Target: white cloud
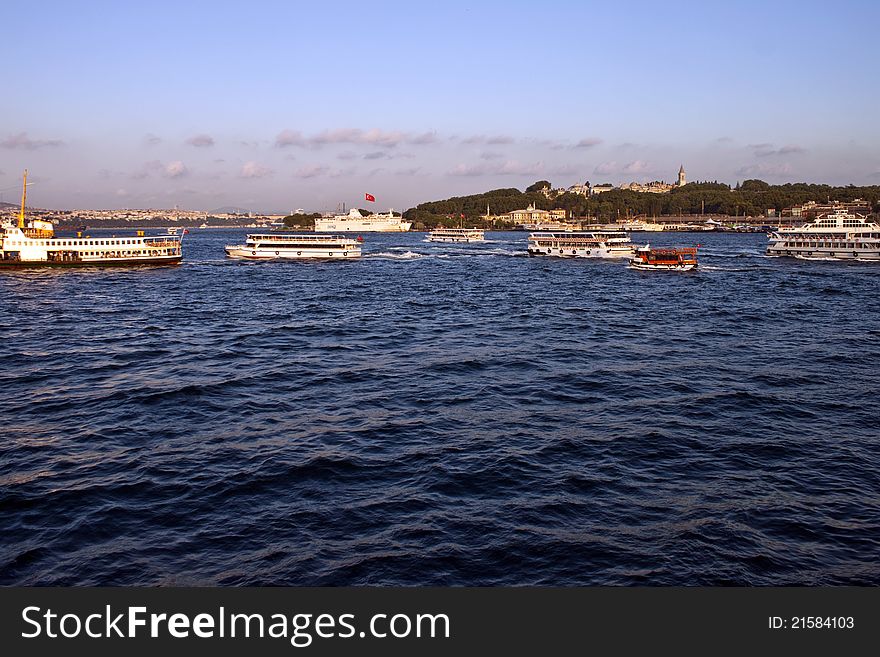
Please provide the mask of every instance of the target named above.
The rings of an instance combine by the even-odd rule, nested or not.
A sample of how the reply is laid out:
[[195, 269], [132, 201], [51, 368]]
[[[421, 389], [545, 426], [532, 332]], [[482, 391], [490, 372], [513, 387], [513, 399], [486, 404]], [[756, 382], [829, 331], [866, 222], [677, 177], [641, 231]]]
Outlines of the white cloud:
[[179, 178], [188, 175], [189, 171], [182, 161], [177, 160], [169, 163], [164, 167], [163, 175], [168, 178]]
[[602, 143], [603, 141], [602, 139], [593, 137], [584, 138], [579, 141], [575, 144], [575, 148], [589, 148], [593, 147]]
[[594, 173], [599, 174], [603, 174], [605, 175], [615, 173], [617, 170], [617, 161], [607, 161], [602, 163], [601, 163], [594, 168]]
[[640, 160], [636, 160], [629, 163], [623, 167], [622, 172], [632, 174], [641, 174], [651, 171], [651, 164], [648, 162]]
[[242, 178], [263, 178], [272, 175], [273, 171], [271, 168], [261, 165], [253, 161], [248, 161], [243, 165], [239, 175]]
[[300, 131], [284, 130], [276, 136], [275, 142], [275, 146], [281, 148], [289, 146], [301, 146], [306, 144], [305, 140]]

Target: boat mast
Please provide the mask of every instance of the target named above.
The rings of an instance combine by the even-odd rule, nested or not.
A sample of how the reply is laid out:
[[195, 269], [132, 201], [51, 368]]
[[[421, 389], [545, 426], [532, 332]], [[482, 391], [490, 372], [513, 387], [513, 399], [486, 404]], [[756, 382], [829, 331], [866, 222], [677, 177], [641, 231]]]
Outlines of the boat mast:
[[24, 221], [25, 217], [26, 193], [27, 181], [27, 176], [28, 172], [25, 168], [23, 176], [23, 187], [21, 201], [21, 207], [18, 218], [18, 228], [23, 230], [25, 223]]

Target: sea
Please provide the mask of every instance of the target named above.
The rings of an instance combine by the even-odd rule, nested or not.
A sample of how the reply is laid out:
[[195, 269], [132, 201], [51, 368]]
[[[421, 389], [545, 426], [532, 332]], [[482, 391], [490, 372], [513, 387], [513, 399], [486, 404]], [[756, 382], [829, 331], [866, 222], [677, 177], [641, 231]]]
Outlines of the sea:
[[700, 247], [700, 268], [686, 273], [630, 270], [622, 261], [527, 257], [525, 233], [488, 233], [485, 244], [428, 244], [424, 233], [366, 234], [360, 260], [324, 262], [241, 262], [224, 257], [224, 244], [243, 242], [246, 230], [205, 229], [185, 235], [183, 264], [157, 268], [0, 271], [0, 585], [388, 585], [491, 586], [697, 585], [879, 585], [880, 576], [880, 419], [877, 394], [880, 347], [880, 264], [767, 258], [765, 234], [634, 234], [635, 242]]

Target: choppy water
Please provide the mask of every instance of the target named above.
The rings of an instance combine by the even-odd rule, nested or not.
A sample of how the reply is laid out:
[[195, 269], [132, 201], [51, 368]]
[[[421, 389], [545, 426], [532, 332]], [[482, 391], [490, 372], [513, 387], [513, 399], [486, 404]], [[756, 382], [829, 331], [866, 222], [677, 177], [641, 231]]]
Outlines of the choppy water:
[[817, 584], [880, 584], [880, 429], [877, 376], [880, 353], [880, 265], [763, 258], [764, 235], [642, 235], [659, 244], [703, 242], [700, 271], [687, 274], [631, 271], [618, 262], [525, 258], [525, 234], [494, 234], [482, 245], [431, 245], [419, 234], [368, 236], [361, 261], [320, 263], [244, 263], [225, 260], [221, 245], [241, 240], [245, 231], [192, 231], [181, 267], [99, 271], [0, 272], [0, 427], [0, 583], [5, 584]]

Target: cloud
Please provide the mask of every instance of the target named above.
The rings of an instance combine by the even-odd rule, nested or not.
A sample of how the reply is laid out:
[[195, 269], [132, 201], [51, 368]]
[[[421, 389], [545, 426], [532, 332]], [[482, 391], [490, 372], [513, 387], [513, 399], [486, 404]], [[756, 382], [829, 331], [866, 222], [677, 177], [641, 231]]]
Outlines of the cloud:
[[329, 167], [318, 165], [312, 165], [297, 169], [294, 173], [296, 177], [308, 179], [318, 177], [325, 175], [330, 171]]
[[327, 144], [356, 144], [379, 145], [390, 147], [394, 147], [406, 140], [406, 135], [401, 132], [393, 131], [389, 132], [376, 129], [365, 131], [354, 128], [344, 128], [346, 129], [326, 130], [310, 138], [309, 143], [315, 146], [319, 146]]
[[305, 140], [300, 131], [284, 130], [276, 136], [275, 142], [275, 146], [281, 148], [291, 146], [302, 146], [306, 144]]
[[487, 135], [472, 135], [461, 140], [461, 143], [469, 145], [474, 144], [502, 145], [507, 144], [511, 144], [515, 141], [513, 137], [504, 135], [485, 136]]
[[484, 160], [502, 159], [504, 155], [498, 152], [484, 151], [479, 154], [479, 157]]
[[170, 178], [180, 178], [188, 175], [189, 171], [182, 161], [177, 160], [169, 163], [164, 167], [163, 176]]
[[407, 142], [414, 145], [423, 145], [436, 143], [439, 141], [436, 132], [426, 132], [419, 135], [416, 135], [408, 139]]
[[357, 157], [356, 153], [349, 151], [340, 152], [336, 157], [341, 160], [351, 160]]
[[742, 176], [750, 176], [754, 175], [765, 176], [786, 176], [792, 174], [792, 167], [787, 163], [774, 164], [760, 163], [751, 165], [744, 166], [737, 170], [736, 174]]
[[398, 175], [405, 176], [415, 176], [421, 171], [421, 167], [411, 167], [413, 168], [399, 169], [393, 172]]
[[435, 132], [427, 132], [413, 135], [402, 131], [385, 131], [378, 129], [363, 130], [356, 128], [343, 128], [341, 129], [326, 130], [311, 136], [307, 137], [298, 131], [284, 130], [276, 136], [275, 143], [276, 147], [285, 147], [292, 146], [314, 148], [337, 144], [381, 146], [387, 148], [393, 148], [403, 143], [418, 145], [425, 145], [435, 143], [439, 141]]
[[611, 174], [617, 172], [617, 162], [613, 161], [610, 161], [601, 163], [594, 168], [594, 173], [599, 174]]
[[15, 135], [11, 135], [0, 142], [0, 147], [11, 149], [34, 150], [46, 147], [55, 147], [64, 146], [64, 141], [57, 139], [35, 140], [28, 137], [26, 132], [22, 132]]
[[144, 138], [144, 142], [149, 146], [159, 145], [162, 141], [162, 139], [154, 134], [148, 133]]
[[124, 197], [128, 196], [128, 194], [127, 190], [123, 188], [118, 188], [115, 193], [117, 197]]
[[209, 135], [205, 134], [200, 134], [192, 137], [186, 140], [186, 143], [192, 146], [197, 147], [210, 147], [214, 146], [215, 142], [213, 138]]
[[749, 144], [747, 148], [752, 149], [755, 156], [762, 157], [774, 154], [777, 152], [773, 149], [773, 144], [769, 143], [759, 143], [757, 144]]
[[622, 170], [623, 173], [638, 174], [645, 173], [651, 171], [651, 163], [640, 160], [635, 160], [624, 166]]
[[382, 151], [368, 153], [363, 156], [363, 159], [368, 160], [386, 159], [390, 159], [390, 156], [386, 153]]
[[753, 150], [753, 154], [758, 157], [763, 157], [779, 155], [787, 155], [803, 153], [804, 149], [798, 145], [790, 144], [777, 149], [770, 143], [761, 143], [759, 144], [751, 144], [747, 147]]
[[574, 147], [577, 148], [590, 148], [600, 144], [604, 141], [598, 138], [590, 138], [584, 138], [577, 142]]
[[538, 162], [531, 164], [527, 164], [521, 163], [515, 160], [509, 160], [502, 163], [484, 163], [468, 165], [468, 164], [458, 164], [451, 170], [446, 175], [471, 177], [489, 175], [541, 175], [544, 171], [544, 166], [543, 162]]
[[261, 178], [269, 176], [274, 173], [271, 168], [261, 165], [253, 161], [248, 161], [243, 165], [239, 175], [242, 178]]

